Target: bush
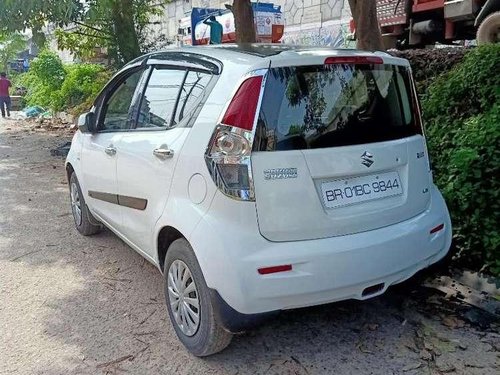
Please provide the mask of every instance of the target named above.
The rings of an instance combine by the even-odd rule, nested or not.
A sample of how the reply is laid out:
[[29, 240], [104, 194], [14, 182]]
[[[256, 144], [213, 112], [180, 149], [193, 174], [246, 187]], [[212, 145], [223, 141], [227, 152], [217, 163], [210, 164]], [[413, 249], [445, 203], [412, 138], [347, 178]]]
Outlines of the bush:
[[38, 105], [43, 107], [50, 108], [57, 98], [57, 92], [62, 84], [66, 74], [62, 62], [58, 56], [53, 53], [46, 51], [42, 51], [38, 57], [33, 61], [28, 72], [20, 75], [15, 82], [15, 86], [23, 86], [27, 88], [26, 100], [29, 105]]
[[55, 54], [44, 50], [32, 63], [29, 71], [19, 76], [16, 80], [15, 85], [27, 87], [26, 102], [30, 105], [38, 105], [54, 111], [67, 111], [76, 114], [87, 109], [91, 106], [93, 100], [103, 87], [112, 74], [102, 66], [94, 64], [63, 64], [59, 57]]
[[30, 68], [30, 72], [41, 82], [50, 87], [54, 89], [58, 89], [61, 85], [65, 78], [66, 73], [62, 62], [60, 58], [55, 54], [49, 51], [45, 50], [40, 53], [40, 54], [31, 64]]
[[54, 104], [55, 110], [73, 110], [75, 107], [86, 106], [87, 108], [91, 106], [92, 102], [110, 78], [110, 72], [106, 71], [102, 66], [94, 64], [76, 64], [66, 66], [66, 76], [58, 93], [57, 100]]
[[430, 87], [423, 101], [423, 113], [427, 128], [428, 144], [433, 166], [435, 182], [442, 190], [450, 210], [454, 227], [454, 241], [457, 251], [456, 258], [460, 264], [474, 268], [482, 266], [495, 274], [500, 274], [500, 238], [498, 227], [500, 223], [499, 185], [500, 164], [500, 74], [495, 73], [500, 65], [500, 45], [486, 45], [475, 49], [467, 53], [463, 61], [437, 79]]

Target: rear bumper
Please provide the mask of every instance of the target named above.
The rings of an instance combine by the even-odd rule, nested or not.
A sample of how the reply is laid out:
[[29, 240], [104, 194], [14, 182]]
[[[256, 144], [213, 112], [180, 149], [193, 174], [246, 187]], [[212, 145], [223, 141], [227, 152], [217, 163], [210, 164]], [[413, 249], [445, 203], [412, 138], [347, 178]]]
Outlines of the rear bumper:
[[[278, 243], [265, 240], [259, 233], [256, 222], [254, 206], [241, 213], [241, 203], [216, 195], [210, 213], [201, 220], [190, 239], [209, 287], [216, 290], [225, 303], [237, 312], [244, 314], [256, 314], [278, 310], [302, 307], [348, 299], [365, 299], [384, 293], [389, 286], [404, 281], [420, 270], [436, 262], [445, 256], [451, 246], [451, 222], [444, 200], [437, 189], [433, 187], [431, 203], [427, 211], [409, 220], [390, 226], [362, 233], [317, 240]], [[285, 264], [292, 264], [292, 271], [265, 275], [257, 273], [258, 268]], [[431, 235], [430, 230], [443, 223], [445, 228]], [[220, 210], [221, 214], [209, 214], [214, 210]], [[221, 217], [235, 219], [219, 221]]]
[[234, 333], [240, 333], [255, 327], [279, 313], [279, 311], [266, 312], [262, 313], [248, 314], [241, 313], [232, 308], [220, 295], [215, 289], [210, 289], [210, 298], [219, 323], [229, 332]]

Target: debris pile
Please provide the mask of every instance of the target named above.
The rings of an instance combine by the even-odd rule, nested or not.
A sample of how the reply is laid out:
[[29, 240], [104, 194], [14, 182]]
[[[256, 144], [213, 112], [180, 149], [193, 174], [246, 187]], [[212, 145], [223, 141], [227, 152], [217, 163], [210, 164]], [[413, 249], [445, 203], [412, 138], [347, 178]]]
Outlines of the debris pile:
[[13, 137], [23, 137], [18, 133], [24, 133], [28, 134], [37, 133], [45, 133], [50, 136], [65, 139], [65, 141], [55, 148], [50, 150], [50, 155], [55, 156], [64, 157], [68, 154], [71, 144], [68, 140], [72, 137], [77, 128], [75, 124], [59, 117], [45, 116], [42, 107], [31, 107], [22, 112], [13, 112], [10, 120], [5, 120], [2, 124], [2, 128], [11, 133]]
[[455, 48], [452, 47], [448, 48], [418, 49], [400, 51], [396, 50], [390, 50], [389, 53], [397, 57], [408, 59], [411, 65], [414, 77], [417, 83], [419, 93], [424, 94], [427, 88], [439, 75], [448, 71], [454, 67], [457, 64], [462, 61], [464, 57], [471, 48]]

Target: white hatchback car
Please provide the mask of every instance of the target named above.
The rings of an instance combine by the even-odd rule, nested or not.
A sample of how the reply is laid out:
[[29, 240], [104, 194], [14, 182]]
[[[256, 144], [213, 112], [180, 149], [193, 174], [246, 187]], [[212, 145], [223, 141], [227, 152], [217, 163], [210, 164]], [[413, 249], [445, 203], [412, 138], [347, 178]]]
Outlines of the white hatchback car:
[[415, 88], [408, 61], [382, 53], [275, 45], [227, 46], [178, 48], [145, 55], [126, 65], [101, 92], [90, 112], [82, 115], [66, 162], [73, 214], [77, 229], [84, 235], [94, 234], [105, 225], [163, 272], [168, 312], [178, 337], [191, 353], [201, 357], [220, 351], [230, 343], [232, 333], [243, 331], [276, 311], [349, 299], [366, 299], [383, 293], [388, 287], [406, 279], [445, 256], [451, 244], [451, 224], [447, 207], [432, 178]]

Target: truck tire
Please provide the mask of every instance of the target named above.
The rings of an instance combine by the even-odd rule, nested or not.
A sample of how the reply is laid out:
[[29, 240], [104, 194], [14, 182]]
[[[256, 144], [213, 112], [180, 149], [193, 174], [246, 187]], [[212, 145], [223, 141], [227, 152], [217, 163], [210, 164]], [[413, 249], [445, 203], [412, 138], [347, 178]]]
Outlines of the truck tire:
[[496, 43], [500, 42], [500, 10], [499, 12], [495, 12], [487, 16], [480, 25], [477, 31], [477, 43], [480, 45], [488, 43]]

